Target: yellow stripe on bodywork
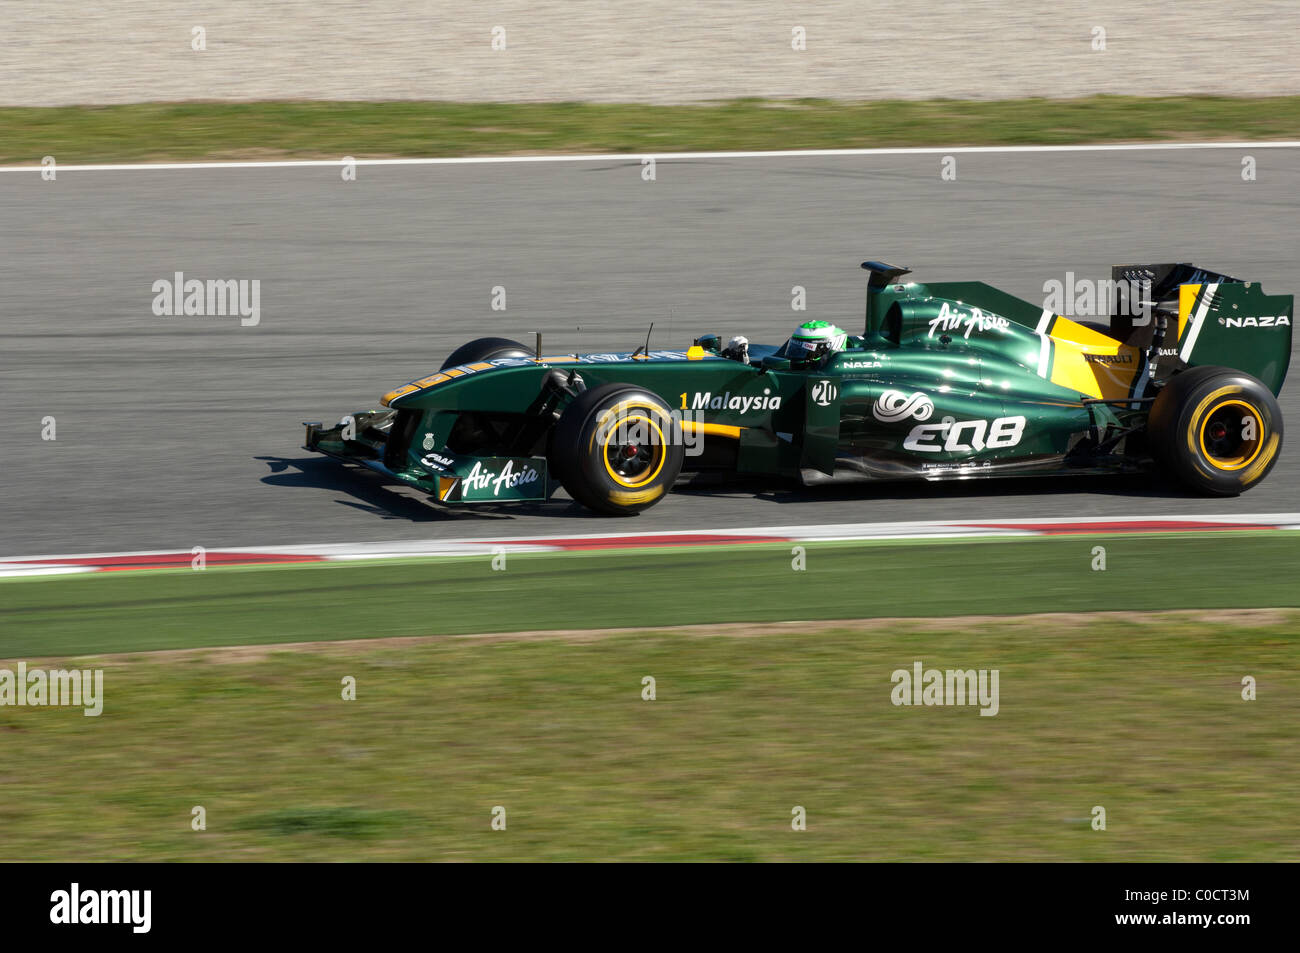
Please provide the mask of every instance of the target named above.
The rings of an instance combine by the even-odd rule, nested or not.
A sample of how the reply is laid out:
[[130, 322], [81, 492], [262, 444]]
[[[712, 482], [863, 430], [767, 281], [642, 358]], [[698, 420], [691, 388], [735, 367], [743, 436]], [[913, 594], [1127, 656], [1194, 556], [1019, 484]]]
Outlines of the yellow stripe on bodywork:
[[721, 436], [733, 438], [739, 438], [742, 428], [738, 426], [688, 421], [682, 421], [681, 426], [684, 433]]
[[386, 394], [381, 401], [384, 406], [389, 406], [392, 401], [411, 393], [431, 387], [459, 377], [469, 375], [479, 371], [490, 370], [496, 366], [489, 362], [477, 362], [462, 367], [448, 369], [409, 383]]
[[392, 401], [407, 395], [447, 381], [462, 375], [467, 372], [456, 370], [450, 370], [445, 372], [440, 372], [404, 385], [386, 394], [381, 400], [382, 406], [390, 406]]
[[1199, 284], [1184, 284], [1179, 286], [1179, 307], [1177, 325], [1176, 341], [1181, 341], [1185, 330], [1191, 318], [1194, 307], [1203, 285]]
[[1057, 316], [1050, 326], [1050, 336], [1057, 341], [1067, 341], [1090, 348], [1109, 348], [1115, 346], [1118, 342], [1115, 338], [1085, 326], [1063, 316]]
[[[1119, 399], [1128, 397], [1134, 379], [1139, 369], [1141, 356], [1138, 350], [1121, 346], [1108, 349], [1081, 348], [1069, 341], [1057, 341], [1053, 361], [1051, 382], [1092, 398]], [[1129, 363], [1113, 364], [1090, 361], [1086, 355], [1113, 356], [1128, 355]]]
[[[1050, 335], [1055, 345], [1052, 359], [1051, 382], [1093, 398], [1120, 399], [1127, 397], [1141, 364], [1141, 350], [1123, 345], [1115, 339], [1064, 317], [1057, 317], [1051, 326]], [[1117, 358], [1119, 362], [1111, 363], [1088, 360], [1088, 356]]]
[[390, 406], [392, 402], [406, 395], [422, 389], [414, 384], [406, 384], [384, 395], [381, 400], [381, 404], [386, 407]]

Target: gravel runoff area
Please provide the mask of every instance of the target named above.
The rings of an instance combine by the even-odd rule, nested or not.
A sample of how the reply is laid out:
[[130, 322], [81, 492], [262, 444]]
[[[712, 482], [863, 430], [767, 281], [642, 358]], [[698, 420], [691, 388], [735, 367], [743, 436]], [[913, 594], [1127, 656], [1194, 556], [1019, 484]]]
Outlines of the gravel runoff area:
[[[515, 101], [692, 102], [740, 97], [874, 99], [1070, 97], [1100, 93], [1157, 95], [1202, 94], [1256, 96], [1300, 93], [1300, 5], [1290, 0], [1249, 0], [1229, 7], [1207, 0], [1135, 6], [1122, 0], [1072, 0], [1035, 6], [1016, 0], [934, 0], [928, 2], [828, 0], [814, 5], [766, 0], [714, 0], [708, 3], [629, 0], [502, 0], [481, 4], [400, 0], [297, 0], [275, 3], [247, 0], [175, 4], [158, 0], [97, 0], [92, 4], [0, 4], [0, 105], [104, 104], [145, 101], [290, 99]], [[806, 50], [792, 49], [795, 28], [805, 30]], [[504, 29], [505, 50], [493, 50], [493, 33]], [[195, 28], [202, 28], [205, 50], [192, 49]], [[1097, 28], [1105, 30], [1105, 50], [1095, 50]]]

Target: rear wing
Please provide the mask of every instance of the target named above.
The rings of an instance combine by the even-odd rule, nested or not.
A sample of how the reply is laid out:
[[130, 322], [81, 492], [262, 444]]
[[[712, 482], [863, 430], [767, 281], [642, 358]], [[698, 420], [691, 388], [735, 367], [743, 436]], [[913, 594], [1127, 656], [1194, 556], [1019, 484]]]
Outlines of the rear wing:
[[1258, 282], [1248, 282], [1183, 262], [1179, 264], [1125, 265], [1112, 267], [1112, 280], [1120, 293], [1110, 326], [1112, 335], [1130, 346], [1150, 349], [1151, 379], [1158, 384], [1187, 367], [1214, 365], [1245, 371], [1261, 380], [1275, 395], [1280, 391], [1290, 363], [1294, 314], [1294, 295], [1266, 295]]

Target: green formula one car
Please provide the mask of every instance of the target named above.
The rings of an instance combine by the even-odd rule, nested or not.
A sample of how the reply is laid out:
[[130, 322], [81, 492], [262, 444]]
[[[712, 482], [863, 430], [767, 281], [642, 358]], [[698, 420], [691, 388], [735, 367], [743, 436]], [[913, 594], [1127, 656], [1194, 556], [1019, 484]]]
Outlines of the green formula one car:
[[864, 333], [853, 337], [824, 322], [807, 322], [784, 344], [763, 346], [706, 334], [685, 350], [549, 355], [502, 337], [474, 340], [453, 351], [439, 372], [387, 393], [383, 410], [354, 413], [332, 428], [308, 422], [305, 448], [366, 466], [449, 504], [545, 500], [561, 485], [580, 504], [602, 513], [633, 514], [661, 500], [683, 470], [709, 470], [799, 478], [808, 484], [832, 480], [928, 480], [1063, 473], [1097, 475], [1163, 468], [1206, 494], [1235, 495], [1263, 479], [1278, 458], [1284, 428], [1276, 399], [1290, 362], [1293, 296], [1266, 296], [1258, 285], [1184, 264], [1117, 266], [1111, 283], [1133, 293], [1105, 327], [1079, 323], [978, 282], [924, 284], [899, 281], [909, 270], [870, 261]]

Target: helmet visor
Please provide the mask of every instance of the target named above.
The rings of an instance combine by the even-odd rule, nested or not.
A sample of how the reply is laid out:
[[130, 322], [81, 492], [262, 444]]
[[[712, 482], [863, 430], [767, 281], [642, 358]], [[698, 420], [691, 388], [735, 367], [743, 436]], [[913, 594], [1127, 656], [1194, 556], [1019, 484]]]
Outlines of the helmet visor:
[[794, 360], [804, 360], [812, 357], [821, 347], [830, 345], [830, 341], [824, 337], [806, 337], [795, 335], [790, 338], [787, 348], [787, 357]]

